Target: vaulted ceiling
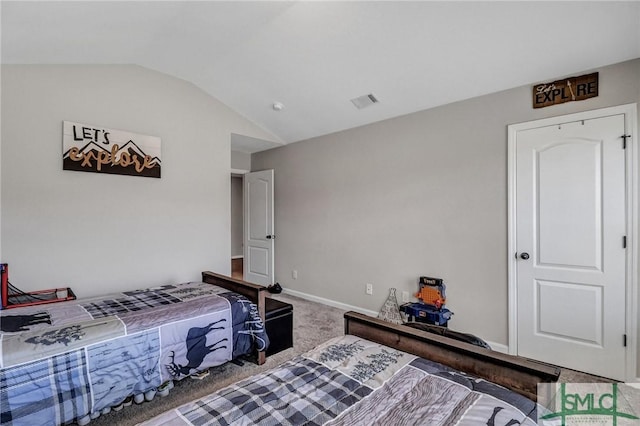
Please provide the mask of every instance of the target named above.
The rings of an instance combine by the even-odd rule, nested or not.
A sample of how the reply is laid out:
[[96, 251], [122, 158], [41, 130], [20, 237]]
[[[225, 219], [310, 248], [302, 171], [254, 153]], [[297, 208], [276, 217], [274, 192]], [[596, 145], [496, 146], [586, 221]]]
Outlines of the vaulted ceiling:
[[[2, 30], [1, 59], [4, 64], [136, 64], [189, 81], [273, 134], [273, 142], [289, 143], [513, 87], [556, 79], [576, 72], [640, 57], [640, 2], [587, 1], [551, 2], [473, 2], [323, 1], [308, 2], [290, 1], [227, 2], [217, 1], [124, 1], [18, 2], [2, 1], [0, 7]], [[355, 107], [350, 99], [373, 93], [380, 102], [362, 110]], [[274, 110], [274, 103], [281, 103], [282, 109]]]

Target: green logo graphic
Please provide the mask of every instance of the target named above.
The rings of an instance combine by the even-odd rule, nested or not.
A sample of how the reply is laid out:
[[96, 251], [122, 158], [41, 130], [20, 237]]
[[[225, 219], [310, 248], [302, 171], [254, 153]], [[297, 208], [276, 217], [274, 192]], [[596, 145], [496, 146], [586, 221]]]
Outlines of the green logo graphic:
[[635, 419], [640, 419], [635, 415], [618, 411], [618, 383], [611, 383], [611, 393], [597, 393], [593, 392], [589, 393], [566, 393], [566, 383], [560, 383], [560, 405], [561, 411], [551, 413], [540, 416], [539, 420], [555, 419], [560, 417], [562, 426], [566, 425], [568, 416], [575, 418], [570, 420], [578, 420], [574, 416], [585, 416], [585, 421], [589, 422], [586, 417], [592, 418], [595, 416], [600, 416], [609, 417], [613, 426], [617, 425], [618, 418]]

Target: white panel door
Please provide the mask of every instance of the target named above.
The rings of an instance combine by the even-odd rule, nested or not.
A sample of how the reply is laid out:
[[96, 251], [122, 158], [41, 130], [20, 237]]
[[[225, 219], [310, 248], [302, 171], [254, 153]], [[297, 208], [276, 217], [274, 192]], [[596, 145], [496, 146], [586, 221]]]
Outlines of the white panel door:
[[625, 380], [625, 350], [624, 346], [625, 320], [626, 257], [623, 242], [626, 226], [625, 173], [625, 155], [621, 137], [625, 132], [624, 114], [518, 131], [516, 135], [516, 211], [517, 345], [518, 355], [619, 380]]
[[273, 185], [274, 174], [272, 169], [263, 171], [244, 174], [244, 192], [245, 196], [244, 229], [245, 240], [244, 249], [244, 280], [257, 284], [270, 285], [274, 283], [274, 214], [273, 200], [274, 196]]

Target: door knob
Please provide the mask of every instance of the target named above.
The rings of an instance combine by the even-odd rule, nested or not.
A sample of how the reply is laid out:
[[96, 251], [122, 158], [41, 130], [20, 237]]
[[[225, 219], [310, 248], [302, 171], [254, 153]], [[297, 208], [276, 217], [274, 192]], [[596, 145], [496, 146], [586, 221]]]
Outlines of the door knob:
[[275, 235], [268, 235], [267, 234], [266, 239], [275, 239]]
[[520, 258], [524, 260], [528, 260], [530, 256], [529, 255], [528, 253], [524, 252], [520, 254]]

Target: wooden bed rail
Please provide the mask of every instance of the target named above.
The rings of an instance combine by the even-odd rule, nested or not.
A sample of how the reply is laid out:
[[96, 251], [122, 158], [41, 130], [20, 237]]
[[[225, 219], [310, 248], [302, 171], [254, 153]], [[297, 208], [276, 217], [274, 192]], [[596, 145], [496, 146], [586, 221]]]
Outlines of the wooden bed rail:
[[[212, 284], [226, 289], [243, 295], [253, 302], [257, 305], [260, 317], [264, 324], [266, 319], [265, 308], [265, 299], [267, 292], [266, 287], [209, 271], [204, 271], [202, 274], [202, 281], [206, 283]], [[258, 353], [258, 364], [263, 364], [266, 360], [266, 356], [264, 351]]]
[[537, 383], [557, 382], [561, 370], [554, 366], [519, 357], [501, 353], [460, 341], [404, 326], [392, 324], [369, 316], [350, 311], [344, 314], [345, 324], [345, 334], [350, 334], [385, 345], [437, 362], [444, 364], [456, 369], [504, 386], [534, 401], [537, 400]]

